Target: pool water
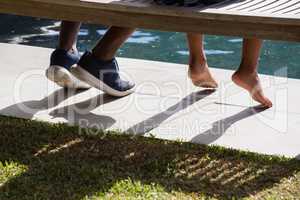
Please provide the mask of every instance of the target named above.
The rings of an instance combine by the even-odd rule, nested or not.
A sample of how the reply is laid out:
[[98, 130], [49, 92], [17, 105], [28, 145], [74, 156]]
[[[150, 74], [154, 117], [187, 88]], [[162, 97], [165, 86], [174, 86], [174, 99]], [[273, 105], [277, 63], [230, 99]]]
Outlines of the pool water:
[[[150, 30], [139, 29], [133, 35], [123, 46], [118, 52], [118, 56], [123, 57], [135, 58], [187, 64], [188, 60], [188, 52], [185, 35], [184, 33], [154, 31]], [[56, 47], [58, 38], [59, 22], [51, 20], [44, 20], [28, 17], [23, 17], [8, 15], [0, 15], [0, 42], [55, 48]], [[263, 49], [261, 54], [259, 72], [265, 74], [280, 76], [287, 76], [291, 78], [300, 78], [300, 43], [269, 41], [265, 41]], [[242, 39], [234, 37], [212, 36], [205, 36], [205, 47], [209, 65], [213, 67], [225, 69], [235, 69], [239, 66], [240, 59]], [[105, 32], [105, 27], [97, 25], [83, 25], [79, 35], [78, 47], [80, 51], [92, 48]]]

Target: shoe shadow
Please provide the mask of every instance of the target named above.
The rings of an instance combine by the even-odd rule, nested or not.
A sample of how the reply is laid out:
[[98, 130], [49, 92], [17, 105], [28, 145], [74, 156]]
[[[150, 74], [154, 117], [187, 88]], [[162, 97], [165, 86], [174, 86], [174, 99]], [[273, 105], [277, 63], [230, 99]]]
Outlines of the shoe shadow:
[[[103, 94], [97, 96], [92, 98], [85, 101], [55, 109], [48, 114], [53, 118], [64, 118], [68, 124], [73, 125], [78, 125], [84, 128], [91, 127], [103, 130], [109, 128], [117, 121], [112, 118], [108, 116], [100, 115], [93, 114], [91, 111], [103, 104], [116, 100], [116, 98]], [[53, 93], [48, 96], [40, 100], [27, 101], [18, 103], [7, 107], [1, 110], [0, 111], [0, 115], [29, 119], [33, 119], [34, 115], [39, 112], [48, 110], [57, 106], [64, 101], [71, 97], [86, 91], [86, 90], [60, 89], [53, 92]]]
[[124, 132], [126, 132], [131, 134], [142, 135], [158, 127], [159, 125], [178, 112], [187, 108], [188, 107], [210, 95], [216, 91], [207, 89], [199, 92], [193, 93], [185, 97], [179, 102], [176, 104], [170, 107], [165, 111], [153, 116], [153, 117], [147, 119], [131, 127]]
[[116, 121], [116, 120], [108, 116], [95, 114], [91, 112], [96, 108], [100, 106], [113, 101], [117, 99], [116, 97], [113, 97], [106, 94], [100, 94], [98, 95], [85, 101], [80, 102], [75, 104], [64, 106], [66, 107], [59, 108], [52, 111], [48, 114], [54, 118], [64, 118], [67, 122], [68, 124], [73, 125], [77, 125], [81, 127], [82, 128], [95, 128], [99, 130], [104, 130], [111, 127]]
[[198, 135], [191, 139], [191, 142], [194, 143], [206, 144], [210, 144], [215, 141], [223, 135], [224, 135], [227, 130], [235, 123], [239, 121], [257, 114], [262, 112], [266, 110], [267, 109], [260, 106], [253, 106], [255, 107], [250, 107], [236, 114], [231, 116], [224, 119], [222, 119], [213, 123], [212, 128]]
[[63, 88], [55, 91], [48, 96], [40, 100], [35, 100], [22, 102], [12, 105], [0, 110], [0, 114], [6, 116], [16, 117], [20, 118], [31, 119], [35, 116], [34, 115], [40, 111], [47, 110], [51, 108], [55, 107], [67, 99], [80, 93], [84, 91], [85, 90], [81, 90], [63, 89]]

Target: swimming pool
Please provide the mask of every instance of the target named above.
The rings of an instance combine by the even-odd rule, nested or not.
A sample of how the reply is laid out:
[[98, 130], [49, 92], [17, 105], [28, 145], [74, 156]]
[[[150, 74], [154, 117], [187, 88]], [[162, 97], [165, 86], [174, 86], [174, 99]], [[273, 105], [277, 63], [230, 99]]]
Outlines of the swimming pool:
[[[181, 33], [167, 32], [163, 32], [139, 29], [124, 45], [118, 52], [118, 56], [178, 63], [187, 63], [188, 59], [188, 51], [185, 38], [185, 34]], [[44, 20], [27, 17], [23, 17], [8, 15], [0, 15], [0, 42], [55, 48], [58, 38], [59, 22], [51, 20]], [[259, 72], [265, 74], [281, 76], [287, 76], [291, 78], [300, 78], [300, 43], [283, 42], [273, 41], [265, 41], [261, 55]], [[209, 65], [213, 67], [225, 69], [234, 69], [239, 66], [240, 59], [241, 43], [242, 39], [233, 37], [213, 36], [206, 36], [205, 41], [205, 47]], [[95, 43], [105, 32], [105, 27], [97, 25], [83, 25], [79, 37], [78, 46], [80, 51], [91, 48]]]

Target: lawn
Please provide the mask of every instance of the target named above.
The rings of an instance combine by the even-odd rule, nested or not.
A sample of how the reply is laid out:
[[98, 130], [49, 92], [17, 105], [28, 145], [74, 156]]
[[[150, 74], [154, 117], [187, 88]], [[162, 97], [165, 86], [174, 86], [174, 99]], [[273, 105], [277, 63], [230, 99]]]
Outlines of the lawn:
[[260, 155], [252, 153], [232, 150], [214, 146], [197, 145], [189, 143], [166, 141], [153, 138], [137, 137], [130, 135], [123, 135], [118, 132], [103, 132], [97, 135], [79, 132], [78, 127], [73, 127], [61, 124], [51, 124], [27, 120], [4, 117], [0, 117], [0, 200], [47, 199], [55, 200], [72, 199], [76, 200], [84, 199], [193, 199], [300, 199], [300, 161], [280, 157]]

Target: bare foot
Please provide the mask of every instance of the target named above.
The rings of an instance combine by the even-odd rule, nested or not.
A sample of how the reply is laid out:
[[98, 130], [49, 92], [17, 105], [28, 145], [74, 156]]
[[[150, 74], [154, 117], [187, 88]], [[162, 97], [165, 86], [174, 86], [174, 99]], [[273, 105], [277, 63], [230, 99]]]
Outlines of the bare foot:
[[209, 70], [207, 63], [203, 64], [205, 65], [190, 65], [189, 72], [189, 76], [195, 86], [207, 88], [217, 88], [218, 86], [217, 82], [215, 80]]
[[232, 81], [239, 86], [247, 90], [250, 94], [254, 100], [262, 104], [262, 106], [269, 108], [273, 106], [271, 101], [264, 95], [263, 90], [261, 85], [260, 80], [257, 73], [250, 74], [248, 73], [244, 73], [237, 71], [232, 75]]

